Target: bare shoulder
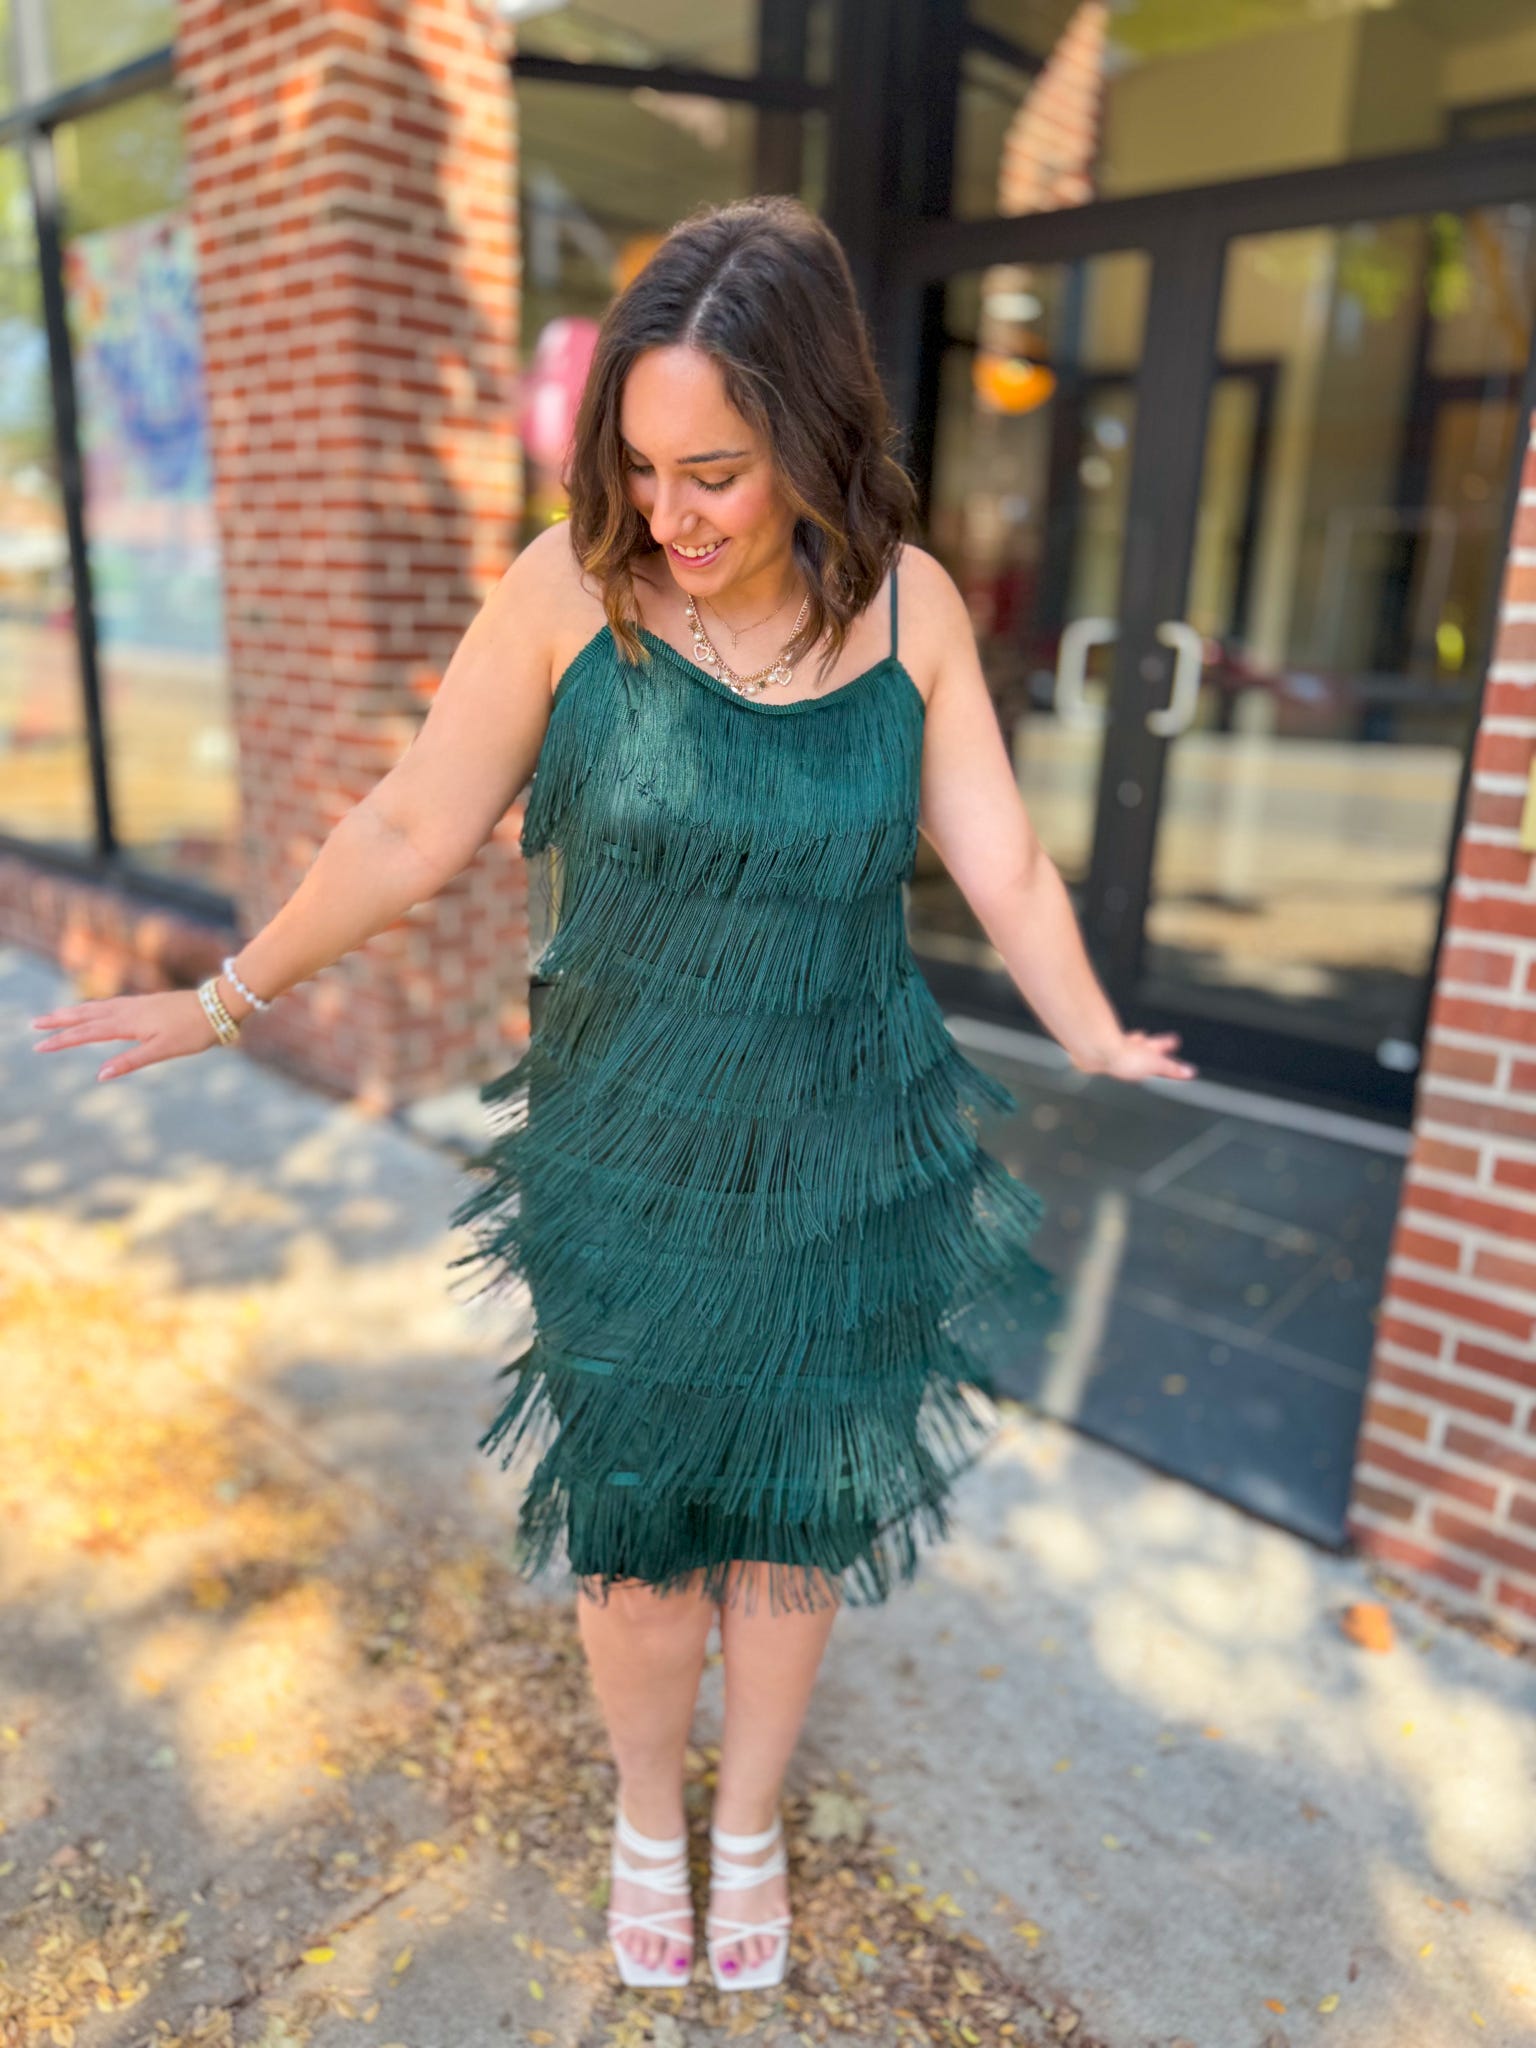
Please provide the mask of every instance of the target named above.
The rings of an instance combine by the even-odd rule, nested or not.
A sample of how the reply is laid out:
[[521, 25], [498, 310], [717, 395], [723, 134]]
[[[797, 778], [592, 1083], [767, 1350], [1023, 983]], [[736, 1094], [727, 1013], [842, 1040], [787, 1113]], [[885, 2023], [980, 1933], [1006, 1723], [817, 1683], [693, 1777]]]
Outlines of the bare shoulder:
[[931, 701], [932, 693], [957, 647], [971, 644], [973, 629], [966, 601], [952, 576], [935, 555], [913, 542], [904, 542], [898, 552], [898, 618], [899, 649], [902, 662], [926, 701]]
[[551, 691], [575, 656], [604, 624], [605, 618], [597, 583], [583, 571], [572, 544], [568, 520], [562, 519], [547, 526], [523, 545], [501, 579], [509, 596], [515, 596], [518, 629], [546, 650]]

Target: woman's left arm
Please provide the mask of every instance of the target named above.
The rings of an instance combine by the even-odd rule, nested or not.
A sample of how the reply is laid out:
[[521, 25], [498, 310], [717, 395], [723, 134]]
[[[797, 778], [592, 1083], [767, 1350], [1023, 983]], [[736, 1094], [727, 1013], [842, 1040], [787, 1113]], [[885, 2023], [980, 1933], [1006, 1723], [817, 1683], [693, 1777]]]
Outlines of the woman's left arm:
[[934, 847], [1032, 1010], [1081, 1071], [1123, 1079], [1192, 1078], [1197, 1069], [1173, 1057], [1179, 1035], [1125, 1032], [1093, 969], [1060, 871], [1036, 837], [1019, 791], [963, 598], [947, 571], [932, 557], [908, 547], [902, 564], [922, 565], [912, 581], [922, 586], [921, 641], [935, 650], [925, 721], [920, 829]]

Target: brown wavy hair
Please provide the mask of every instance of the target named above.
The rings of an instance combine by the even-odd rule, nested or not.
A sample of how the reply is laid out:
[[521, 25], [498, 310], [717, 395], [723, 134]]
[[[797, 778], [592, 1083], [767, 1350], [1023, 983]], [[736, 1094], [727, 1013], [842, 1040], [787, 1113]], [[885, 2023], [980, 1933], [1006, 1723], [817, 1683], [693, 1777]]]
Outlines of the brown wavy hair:
[[798, 643], [802, 650], [829, 638], [821, 679], [838, 659], [852, 622], [872, 601], [903, 540], [916, 527], [916, 488], [894, 454], [897, 435], [844, 251], [832, 231], [797, 198], [763, 195], [700, 208], [680, 220], [605, 312], [579, 408], [564, 474], [573, 549], [584, 571], [597, 579], [612, 635], [629, 663], [647, 662], [651, 654], [634, 630], [639, 621], [632, 564], [662, 550], [627, 493], [619, 411], [625, 377], [641, 351], [680, 343], [698, 349], [717, 363], [730, 404], [767, 442], [779, 488], [795, 515], [791, 550], [808, 589], [809, 605]]

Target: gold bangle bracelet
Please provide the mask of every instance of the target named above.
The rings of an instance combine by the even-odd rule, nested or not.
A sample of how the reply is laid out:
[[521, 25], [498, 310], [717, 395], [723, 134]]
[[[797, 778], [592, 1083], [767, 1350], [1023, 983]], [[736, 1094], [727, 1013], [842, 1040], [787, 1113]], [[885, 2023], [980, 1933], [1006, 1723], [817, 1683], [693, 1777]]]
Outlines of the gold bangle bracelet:
[[220, 1043], [232, 1048], [239, 1039], [239, 1025], [229, 1012], [218, 992], [215, 978], [211, 977], [197, 988], [198, 999]]

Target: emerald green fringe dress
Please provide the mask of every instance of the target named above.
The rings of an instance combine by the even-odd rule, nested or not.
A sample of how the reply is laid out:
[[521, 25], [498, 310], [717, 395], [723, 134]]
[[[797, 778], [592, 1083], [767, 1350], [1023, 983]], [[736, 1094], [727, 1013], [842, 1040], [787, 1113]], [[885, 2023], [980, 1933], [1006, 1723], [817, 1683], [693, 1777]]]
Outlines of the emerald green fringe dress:
[[472, 1249], [451, 1262], [485, 1275], [477, 1292], [526, 1285], [535, 1312], [533, 1344], [495, 1375], [511, 1384], [479, 1448], [532, 1464], [518, 1513], [517, 1556], [529, 1578], [564, 1553], [587, 1595], [628, 1580], [735, 1601], [744, 1561], [767, 1561], [771, 1611], [878, 1602], [916, 1570], [921, 1543], [948, 1535], [950, 1485], [996, 1432], [992, 1362], [1040, 1339], [1061, 1308], [1054, 1279], [1026, 1250], [1044, 1203], [978, 1143], [980, 1112], [1018, 1108], [1012, 1092], [963, 1056], [909, 950], [904, 892], [916, 855], [925, 701], [897, 656], [895, 571], [891, 572], [891, 653], [852, 681], [811, 700], [746, 699], [643, 627], [649, 662], [628, 663], [605, 623], [559, 680], [524, 814], [524, 854], [557, 849], [556, 924], [539, 962], [544, 1008], [516, 1065], [480, 1089], [494, 1136], [467, 1164], [474, 1183], [451, 1219], [471, 1231]]

